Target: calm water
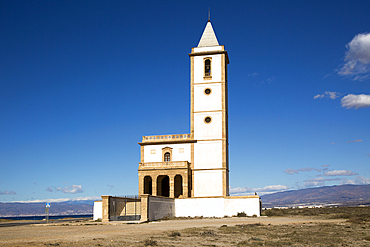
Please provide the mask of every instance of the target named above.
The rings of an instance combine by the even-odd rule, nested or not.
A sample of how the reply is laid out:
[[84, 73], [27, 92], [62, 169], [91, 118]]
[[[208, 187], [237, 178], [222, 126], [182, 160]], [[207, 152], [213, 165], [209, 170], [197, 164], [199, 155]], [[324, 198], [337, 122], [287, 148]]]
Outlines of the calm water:
[[[18, 217], [0, 217], [0, 219], [21, 220], [41, 220], [46, 219], [46, 216], [20, 216]], [[88, 214], [86, 215], [68, 215], [54, 216], [50, 216], [49, 214], [49, 220], [57, 219], [68, 218], [90, 218], [94, 216], [92, 214]]]

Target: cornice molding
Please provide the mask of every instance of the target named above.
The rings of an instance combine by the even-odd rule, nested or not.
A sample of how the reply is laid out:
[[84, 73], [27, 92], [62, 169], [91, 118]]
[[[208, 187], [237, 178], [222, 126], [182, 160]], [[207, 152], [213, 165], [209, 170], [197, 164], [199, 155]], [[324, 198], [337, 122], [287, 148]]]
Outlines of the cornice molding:
[[229, 60], [227, 51], [226, 51], [214, 50], [216, 51], [212, 51], [196, 52], [190, 53], [188, 54], [190, 57], [195, 56], [210, 55], [225, 54], [226, 58], [227, 65], [228, 63], [229, 65]]

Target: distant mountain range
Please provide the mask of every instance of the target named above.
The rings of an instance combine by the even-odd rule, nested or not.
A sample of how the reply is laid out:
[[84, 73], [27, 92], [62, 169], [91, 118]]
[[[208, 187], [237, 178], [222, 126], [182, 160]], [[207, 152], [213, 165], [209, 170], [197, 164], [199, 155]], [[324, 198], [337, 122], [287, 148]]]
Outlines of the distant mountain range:
[[321, 205], [325, 206], [330, 205], [355, 206], [360, 205], [370, 205], [370, 185], [340, 185], [336, 186], [329, 186], [296, 190], [280, 192], [265, 195], [261, 196], [262, 203], [264, 208], [267, 207], [300, 206], [315, 205]]
[[[280, 192], [261, 196], [263, 208], [276, 207], [306, 206], [311, 205], [321, 205], [325, 206], [332, 205], [353, 206], [362, 205], [370, 205], [370, 185], [341, 185], [337, 186], [329, 186], [305, 189]], [[15, 202], [13, 203], [0, 203], [0, 217], [29, 216], [38, 216], [45, 215], [45, 203], [43, 202], [21, 203]], [[48, 213], [51, 215], [78, 215], [93, 214], [93, 204], [94, 200], [72, 200], [65, 202], [56, 202], [52, 203]]]
[[[30, 203], [22, 202], [24, 203], [14, 202], [11, 203], [0, 203], [0, 217], [7, 217], [30, 216], [41, 216], [45, 215], [45, 202]], [[84, 215], [93, 213], [93, 200], [89, 201], [84, 200], [82, 201], [77, 201], [59, 202], [51, 203], [49, 210], [49, 215]]]

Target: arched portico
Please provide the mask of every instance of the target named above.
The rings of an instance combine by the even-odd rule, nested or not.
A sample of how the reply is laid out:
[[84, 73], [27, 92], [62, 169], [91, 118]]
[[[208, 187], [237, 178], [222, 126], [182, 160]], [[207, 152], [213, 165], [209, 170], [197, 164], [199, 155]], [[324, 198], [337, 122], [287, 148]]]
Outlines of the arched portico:
[[165, 162], [156, 162], [140, 163], [139, 170], [139, 190], [140, 194], [148, 194], [154, 196], [160, 196], [174, 198], [186, 198], [190, 196], [191, 183], [191, 177], [190, 164], [185, 161], [169, 161]]

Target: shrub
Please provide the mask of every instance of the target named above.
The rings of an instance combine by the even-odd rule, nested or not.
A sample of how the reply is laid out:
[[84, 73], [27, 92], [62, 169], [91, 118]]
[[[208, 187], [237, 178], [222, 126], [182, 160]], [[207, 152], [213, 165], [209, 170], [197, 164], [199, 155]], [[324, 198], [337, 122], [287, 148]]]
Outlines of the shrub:
[[238, 212], [237, 215], [237, 217], [246, 217], [247, 216], [245, 212]]
[[209, 230], [205, 231], [202, 233], [200, 234], [203, 236], [216, 236], [217, 234], [212, 230]]
[[157, 241], [154, 240], [150, 238], [144, 241], [144, 246], [156, 246], [157, 245]]
[[169, 232], [169, 237], [174, 237], [181, 236], [180, 232], [174, 231], [170, 233]]

